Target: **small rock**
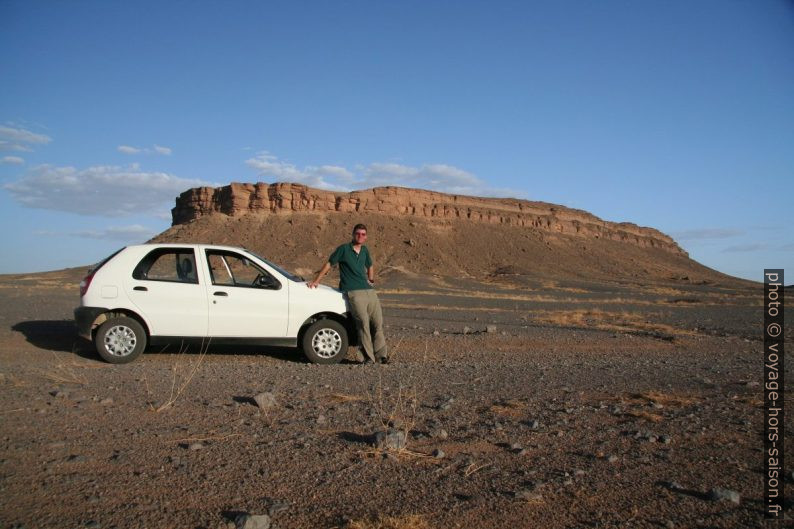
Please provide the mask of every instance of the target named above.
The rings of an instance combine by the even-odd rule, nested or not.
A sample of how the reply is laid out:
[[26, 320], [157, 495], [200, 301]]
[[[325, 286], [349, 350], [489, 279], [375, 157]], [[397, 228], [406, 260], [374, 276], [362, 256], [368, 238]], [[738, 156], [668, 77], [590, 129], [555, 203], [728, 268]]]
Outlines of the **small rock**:
[[264, 514], [258, 515], [246, 514], [239, 514], [235, 520], [236, 529], [269, 529], [271, 524], [270, 516]]
[[497, 327], [498, 326], [490, 324], [492, 325], [486, 325], [486, 332], [489, 333], [496, 333], [497, 331]]
[[50, 395], [57, 398], [65, 398], [69, 395], [65, 392], [60, 390], [55, 390], [50, 392]]
[[260, 409], [267, 410], [277, 405], [277, 402], [273, 393], [269, 392], [264, 392], [252, 397], [256, 404]]
[[319, 425], [324, 425], [327, 423], [327, 419], [323, 414], [319, 414], [316, 420], [316, 423]]
[[530, 420], [526, 422], [526, 424], [530, 429], [537, 430], [539, 427], [539, 422], [536, 420]]
[[514, 492], [514, 497], [519, 500], [530, 502], [538, 502], [542, 501], [542, 495], [527, 489], [523, 489], [518, 491]]
[[710, 490], [708, 496], [710, 500], [715, 501], [729, 501], [739, 505], [740, 501], [740, 494], [733, 490], [716, 487]]
[[683, 490], [683, 486], [679, 483], [675, 481], [673, 481], [665, 483], [666, 488], [667, 488], [674, 491]]
[[99, 402], [100, 405], [105, 406], [112, 405], [113, 403], [114, 402], [112, 398], [108, 397], [103, 399]]
[[376, 432], [374, 436], [374, 443], [377, 448], [389, 450], [400, 450], [406, 447], [406, 436], [404, 431], [391, 428], [389, 430]]
[[610, 463], [615, 463], [619, 460], [618, 456], [614, 455], [610, 455], [607, 457], [607, 461]]
[[203, 444], [199, 442], [193, 442], [195, 443], [191, 443], [188, 447], [189, 450], [193, 451], [200, 450], [204, 448]]
[[280, 513], [288, 510], [290, 505], [288, 501], [274, 501], [268, 511], [268, 515], [272, 517]]
[[433, 450], [432, 454], [434, 458], [441, 459], [445, 457], [446, 455], [444, 451], [438, 448]]
[[523, 447], [518, 443], [512, 443], [510, 446], [510, 450], [514, 452], [518, 452], [518, 451], [522, 450]]
[[101, 526], [97, 521], [91, 520], [84, 524], [84, 527], [91, 529], [99, 529]]
[[666, 520], [664, 523], [665, 528], [668, 529], [675, 529], [675, 523], [671, 520]]
[[467, 326], [464, 326], [463, 331], [462, 331], [464, 335], [472, 332], [471, 328]]
[[433, 438], [441, 440], [445, 440], [448, 438], [448, 434], [446, 430], [442, 428], [437, 428], [432, 430], [431, 430], [429, 434], [431, 438]]
[[441, 333], [437, 330], [434, 330], [432, 334], [434, 335], [432, 336], [440, 336]]
[[666, 444], [670, 444], [672, 441], [672, 437], [668, 435], [663, 435], [658, 439], [660, 443]]

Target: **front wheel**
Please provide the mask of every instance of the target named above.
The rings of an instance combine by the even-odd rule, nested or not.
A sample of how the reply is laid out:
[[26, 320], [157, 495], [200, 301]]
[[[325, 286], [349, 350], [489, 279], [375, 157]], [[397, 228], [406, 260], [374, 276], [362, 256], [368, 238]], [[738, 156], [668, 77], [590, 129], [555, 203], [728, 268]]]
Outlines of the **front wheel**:
[[132, 362], [145, 350], [147, 340], [145, 331], [140, 323], [135, 319], [125, 316], [117, 316], [110, 318], [101, 324], [96, 333], [94, 341], [99, 355], [106, 361], [113, 364], [122, 364]]
[[348, 341], [347, 332], [341, 324], [333, 320], [327, 319], [321, 319], [310, 325], [303, 334], [301, 345], [304, 353], [310, 362], [318, 364], [332, 364], [340, 362], [346, 355], [348, 347]]

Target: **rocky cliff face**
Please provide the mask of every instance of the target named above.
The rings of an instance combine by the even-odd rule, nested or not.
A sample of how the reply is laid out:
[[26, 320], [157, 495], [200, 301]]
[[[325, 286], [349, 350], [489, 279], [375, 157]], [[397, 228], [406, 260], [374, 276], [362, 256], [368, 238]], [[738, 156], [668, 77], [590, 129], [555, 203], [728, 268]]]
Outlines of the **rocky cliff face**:
[[325, 214], [356, 212], [398, 216], [406, 218], [416, 217], [431, 220], [457, 220], [480, 224], [503, 225], [553, 234], [570, 235], [587, 239], [599, 239], [617, 241], [644, 248], [656, 248], [676, 255], [687, 256], [672, 238], [653, 228], [641, 227], [631, 223], [617, 223], [605, 221], [585, 211], [547, 203], [513, 199], [481, 198], [390, 186], [350, 192], [336, 192], [317, 189], [299, 184], [284, 183], [264, 184], [233, 183], [219, 188], [205, 187], [189, 189], [178, 197], [172, 212], [174, 226], [188, 223], [207, 215], [216, 214], [235, 216], [255, 214], [264, 216], [295, 212], [311, 212]]

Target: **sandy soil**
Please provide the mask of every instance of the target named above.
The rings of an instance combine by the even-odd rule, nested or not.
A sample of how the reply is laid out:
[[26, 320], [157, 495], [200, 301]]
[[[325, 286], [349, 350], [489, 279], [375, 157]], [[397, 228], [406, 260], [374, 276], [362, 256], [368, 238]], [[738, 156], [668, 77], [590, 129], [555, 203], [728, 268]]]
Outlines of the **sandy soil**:
[[[484, 282], [392, 275], [381, 290], [394, 363], [384, 366], [362, 366], [351, 361], [335, 366], [313, 366], [291, 349], [222, 347], [151, 350], [132, 365], [112, 366], [101, 362], [88, 344], [77, 339], [71, 318], [81, 271], [0, 277], [0, 488], [0, 527], [225, 528], [239, 513], [268, 514], [274, 527], [421, 527], [427, 528], [546, 527], [763, 527], [761, 299], [761, 287], [740, 289], [687, 283], [565, 282], [505, 276]], [[388, 423], [408, 434], [404, 450], [377, 449], [371, 437]], [[739, 503], [709, 498], [715, 487], [738, 492]], [[276, 404], [261, 410], [251, 398], [262, 392], [271, 392]], [[789, 454], [793, 421], [786, 421]]]

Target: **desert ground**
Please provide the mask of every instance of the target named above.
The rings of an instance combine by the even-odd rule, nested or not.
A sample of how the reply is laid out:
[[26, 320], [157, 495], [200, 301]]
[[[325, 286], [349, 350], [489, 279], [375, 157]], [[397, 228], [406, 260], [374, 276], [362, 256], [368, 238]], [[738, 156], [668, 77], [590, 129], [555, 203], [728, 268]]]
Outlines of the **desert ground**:
[[[479, 281], [393, 274], [380, 287], [393, 363], [386, 365], [359, 365], [351, 348], [348, 361], [332, 366], [308, 365], [297, 351], [285, 348], [175, 345], [150, 350], [132, 365], [114, 366], [101, 362], [89, 343], [78, 340], [72, 318], [83, 268], [41, 274], [0, 276], [0, 488], [0, 526], [18, 528], [224, 528], [239, 525], [286, 528], [562, 528], [573, 527], [724, 528], [763, 527], [761, 285], [742, 287], [687, 281], [554, 281], [508, 273]], [[375, 435], [390, 428], [395, 445], [375, 446]], [[790, 465], [787, 475], [788, 507], [794, 486]], [[791, 455], [792, 423], [786, 419], [787, 450]]]

